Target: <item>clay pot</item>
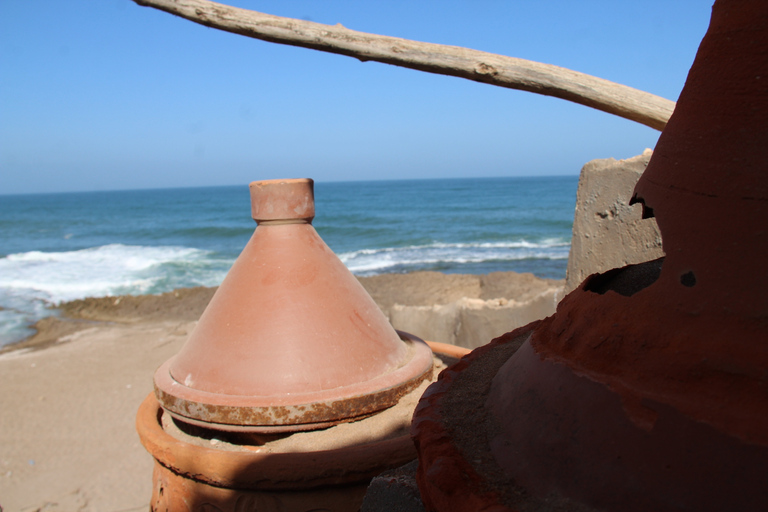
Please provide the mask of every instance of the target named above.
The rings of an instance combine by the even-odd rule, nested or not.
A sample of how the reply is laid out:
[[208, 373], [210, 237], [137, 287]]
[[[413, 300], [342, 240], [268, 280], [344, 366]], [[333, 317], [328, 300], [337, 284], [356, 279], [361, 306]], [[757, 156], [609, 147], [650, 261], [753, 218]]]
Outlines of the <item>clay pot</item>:
[[407, 431], [413, 407], [436, 368], [431, 348], [421, 339], [394, 330], [367, 292], [320, 238], [310, 223], [314, 216], [313, 181], [306, 179], [264, 181], [251, 183], [252, 215], [258, 226], [179, 353], [161, 366], [155, 374], [155, 393], [145, 400], [136, 418], [140, 440], [155, 459], [152, 510], [225, 511], [264, 510], [284, 512], [314, 510], [353, 511], [359, 509], [368, 481], [375, 475], [408, 462], [416, 456]]
[[258, 227], [217, 291], [181, 351], [157, 370], [154, 381], [159, 404], [175, 417], [189, 423], [224, 430], [242, 430], [270, 433], [315, 429], [358, 418], [394, 405], [402, 395], [415, 388], [431, 371], [431, 351], [422, 341], [401, 340], [370, 296], [310, 225], [315, 212], [312, 179], [263, 181], [251, 183], [252, 215]]
[[[509, 334], [468, 358], [429, 389], [413, 420], [420, 461], [419, 484], [426, 503], [435, 510], [475, 510], [485, 507], [514, 510], [614, 510], [618, 511], [761, 510], [768, 504], [768, 306], [766, 302], [768, 247], [768, 96], [765, 82], [768, 63], [768, 3], [755, 0], [717, 0], [712, 19], [675, 110], [635, 191], [635, 202], [642, 203], [645, 216], [656, 216], [667, 258], [592, 276], [561, 302], [554, 316]], [[483, 443], [469, 444], [459, 433], [468, 423], [440, 412], [470, 402]], [[477, 376], [468, 393], [466, 372]]]
[[[326, 437], [323, 443], [299, 450], [294, 447], [278, 448], [276, 444], [290, 437], [227, 433], [194, 428], [172, 419], [151, 393], [145, 400], [138, 411], [136, 426], [142, 443], [155, 459], [151, 510], [195, 511], [199, 510], [231, 512], [249, 510], [300, 512], [310, 510], [355, 511], [359, 509], [368, 484], [373, 477], [388, 469], [398, 467], [414, 459], [416, 455], [407, 427], [413, 407], [421, 393], [421, 387], [411, 393], [410, 404], [400, 412], [390, 409], [393, 420], [379, 427], [387, 435], [369, 435], [370, 440], [362, 442], [358, 439], [360, 430], [368, 430], [373, 417], [363, 422], [341, 424], [315, 434]], [[439, 343], [427, 342], [439, 357], [449, 364], [469, 350]], [[402, 332], [401, 337], [413, 337]], [[300, 433], [294, 435], [307, 436], [311, 434]]]

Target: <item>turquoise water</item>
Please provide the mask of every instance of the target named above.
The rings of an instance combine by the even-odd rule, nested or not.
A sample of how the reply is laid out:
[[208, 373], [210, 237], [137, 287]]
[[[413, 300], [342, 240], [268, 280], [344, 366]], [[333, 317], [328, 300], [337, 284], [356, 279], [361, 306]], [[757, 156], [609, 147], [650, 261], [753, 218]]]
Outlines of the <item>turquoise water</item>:
[[[249, 192], [246, 186], [228, 187], [0, 196], [0, 344], [16, 341], [32, 333], [28, 327], [41, 317], [56, 313], [51, 308], [63, 301], [92, 296], [160, 293], [181, 287], [218, 285], [256, 227], [250, 216]], [[541, 277], [565, 278], [578, 176], [559, 177], [494, 178], [328, 183], [315, 183], [316, 217], [313, 223], [320, 235], [355, 275], [428, 270], [455, 273], [486, 273], [496, 271], [531, 272]]]

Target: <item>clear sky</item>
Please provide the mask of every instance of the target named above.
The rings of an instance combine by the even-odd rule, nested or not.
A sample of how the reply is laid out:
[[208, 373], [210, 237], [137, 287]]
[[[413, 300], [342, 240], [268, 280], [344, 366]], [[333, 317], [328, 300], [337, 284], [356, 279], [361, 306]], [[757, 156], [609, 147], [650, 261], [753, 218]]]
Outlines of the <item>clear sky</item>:
[[[268, 43], [210, 29], [127, 0], [0, 0], [0, 194], [245, 184], [256, 179], [308, 176], [320, 181], [449, 177], [577, 174], [583, 164], [594, 158], [627, 158], [655, 145], [659, 132], [627, 120], [558, 99], [309, 50]], [[553, 64], [601, 77], [676, 100], [709, 21], [712, 0], [464, 0], [236, 0], [232, 5], [361, 31], [460, 46]]]

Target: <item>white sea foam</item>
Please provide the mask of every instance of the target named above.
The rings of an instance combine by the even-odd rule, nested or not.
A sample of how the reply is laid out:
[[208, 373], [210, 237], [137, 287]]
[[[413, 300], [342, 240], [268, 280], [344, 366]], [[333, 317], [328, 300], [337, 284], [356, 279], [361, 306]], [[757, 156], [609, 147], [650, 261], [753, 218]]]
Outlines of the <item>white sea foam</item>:
[[440, 264], [462, 264], [492, 261], [502, 262], [536, 258], [537, 259], [568, 259], [570, 243], [556, 239], [548, 239], [537, 242], [530, 242], [523, 240], [507, 242], [463, 243], [437, 243], [426, 245], [410, 246], [394, 248], [366, 249], [339, 254], [339, 257], [352, 272], [363, 275], [386, 272], [396, 268], [420, 268]]
[[[0, 345], [22, 339], [32, 333], [28, 326], [39, 319], [55, 313], [49, 308], [62, 302], [88, 297], [158, 293], [189, 286], [214, 286], [221, 282], [232, 261], [218, 258], [208, 251], [182, 247], [167, 246], [155, 247], [111, 244], [77, 251], [55, 252], [32, 251], [0, 257]], [[351, 271], [360, 275], [369, 275], [393, 271], [437, 268], [446, 264], [469, 264], [487, 262], [504, 262], [527, 259], [568, 259], [569, 242], [558, 239], [549, 239], [536, 242], [525, 241], [466, 243], [441, 243], [377, 249], [363, 249], [340, 254], [340, 258]]]
[[180, 247], [153, 247], [112, 244], [99, 247], [63, 252], [43, 252], [35, 251], [8, 255], [0, 260], [0, 345], [20, 339], [31, 333], [26, 327], [38, 319], [51, 314], [50, 307], [62, 302], [88, 297], [98, 297], [125, 294], [159, 293], [183, 286], [216, 285], [223, 279], [230, 262], [214, 258], [209, 251]]
[[94, 297], [130, 293], [137, 294], [148, 293], [157, 282], [165, 277], [160, 267], [165, 264], [181, 262], [192, 262], [206, 258], [207, 253], [201, 250], [177, 247], [150, 247], [114, 244], [75, 251], [46, 253], [37, 251], [10, 255], [0, 260], [0, 288], [14, 291], [14, 295], [31, 294], [50, 303], [56, 303], [86, 297]]

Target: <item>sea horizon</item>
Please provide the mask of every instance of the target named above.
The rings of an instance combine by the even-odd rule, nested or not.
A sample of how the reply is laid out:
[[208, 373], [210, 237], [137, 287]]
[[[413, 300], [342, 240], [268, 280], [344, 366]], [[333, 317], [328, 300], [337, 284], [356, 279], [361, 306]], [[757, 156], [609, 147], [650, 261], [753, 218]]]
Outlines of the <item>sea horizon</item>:
[[[520, 179], [573, 178], [578, 180], [579, 174], [549, 174], [543, 175], [497, 176], [489, 176], [414, 178], [379, 179], [341, 180], [319, 180], [306, 176], [299, 176], [283, 179], [307, 178], [312, 179], [315, 184], [349, 184], [372, 183], [411, 182], [454, 181], [469, 180]], [[199, 189], [210, 189], [240, 187], [248, 187], [249, 183], [260, 180], [255, 179], [243, 184], [194, 185], [186, 186], [162, 187], [123, 188], [111, 189], [74, 190], [39, 192], [22, 192], [0, 193], [0, 198], [20, 196], [45, 196], [52, 195], [129, 192], [164, 191]], [[284, 178], [263, 178], [264, 180], [279, 179]]]

